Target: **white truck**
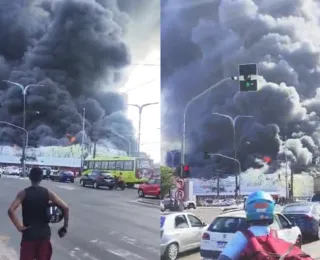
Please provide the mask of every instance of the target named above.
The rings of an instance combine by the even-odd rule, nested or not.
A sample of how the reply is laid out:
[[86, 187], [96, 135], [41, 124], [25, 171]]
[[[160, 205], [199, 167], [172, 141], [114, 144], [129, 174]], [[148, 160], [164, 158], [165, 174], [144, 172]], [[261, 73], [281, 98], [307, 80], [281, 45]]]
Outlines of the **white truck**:
[[320, 204], [320, 176], [318, 176], [314, 178], [314, 194], [311, 199], [312, 202], [319, 202]]

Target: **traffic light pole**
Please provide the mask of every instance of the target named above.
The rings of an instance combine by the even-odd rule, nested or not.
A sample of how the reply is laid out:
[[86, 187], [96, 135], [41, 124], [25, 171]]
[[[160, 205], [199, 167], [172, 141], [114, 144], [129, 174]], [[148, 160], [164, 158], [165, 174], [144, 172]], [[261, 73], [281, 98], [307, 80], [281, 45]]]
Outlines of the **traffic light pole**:
[[223, 83], [230, 80], [238, 80], [238, 77], [228, 77], [221, 80], [207, 89], [191, 99], [192, 100], [189, 100], [185, 108], [183, 116], [183, 129], [181, 147], [181, 162], [183, 166], [185, 164], [185, 160], [186, 136], [186, 116], [189, 108], [191, 104], [198, 100], [200, 98], [204, 96], [217, 87]]

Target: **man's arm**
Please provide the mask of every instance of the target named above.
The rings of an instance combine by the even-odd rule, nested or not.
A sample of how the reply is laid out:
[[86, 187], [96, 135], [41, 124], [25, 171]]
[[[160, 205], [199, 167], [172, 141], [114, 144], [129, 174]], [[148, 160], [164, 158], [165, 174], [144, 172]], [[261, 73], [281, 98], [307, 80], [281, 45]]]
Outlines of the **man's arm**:
[[16, 215], [16, 211], [18, 207], [19, 207], [24, 199], [25, 195], [25, 194], [24, 190], [19, 192], [14, 200], [11, 204], [8, 210], [8, 214], [10, 219], [15, 226], [20, 233], [28, 227], [24, 227], [19, 220]]
[[64, 216], [64, 227], [67, 228], [68, 228], [69, 220], [69, 208], [66, 203], [53, 192], [49, 191], [49, 200], [53, 202], [55, 204], [61, 208], [62, 208]]

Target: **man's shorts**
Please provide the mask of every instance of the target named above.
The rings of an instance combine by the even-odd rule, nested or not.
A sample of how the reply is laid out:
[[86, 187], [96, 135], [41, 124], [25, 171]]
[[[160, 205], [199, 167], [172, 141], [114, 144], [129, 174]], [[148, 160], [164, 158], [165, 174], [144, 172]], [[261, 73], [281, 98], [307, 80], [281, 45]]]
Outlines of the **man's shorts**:
[[52, 246], [50, 240], [44, 240], [40, 241], [22, 241], [21, 243], [20, 256], [20, 260], [35, 260], [33, 259], [40, 260], [51, 260], [52, 252]]

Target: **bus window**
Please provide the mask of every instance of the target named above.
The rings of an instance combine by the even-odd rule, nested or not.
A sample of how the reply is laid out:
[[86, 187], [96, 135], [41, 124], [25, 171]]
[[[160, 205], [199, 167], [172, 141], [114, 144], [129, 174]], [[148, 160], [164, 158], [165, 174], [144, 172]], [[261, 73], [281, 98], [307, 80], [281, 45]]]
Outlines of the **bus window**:
[[95, 162], [93, 161], [89, 161], [89, 169], [94, 169], [94, 166]]
[[108, 170], [115, 170], [116, 168], [116, 162], [114, 161], [109, 161]]
[[101, 169], [102, 165], [102, 162], [100, 161], [96, 161], [95, 166], [96, 169]]
[[103, 169], [108, 169], [108, 161], [102, 161], [101, 164], [102, 164], [101, 167]]
[[124, 161], [124, 170], [132, 171], [134, 167], [133, 168], [134, 161], [132, 160], [130, 161]]
[[119, 170], [124, 170], [124, 162], [122, 161], [116, 161], [116, 169]]
[[84, 161], [84, 163], [83, 167], [85, 170], [88, 169], [89, 165], [89, 161]]

